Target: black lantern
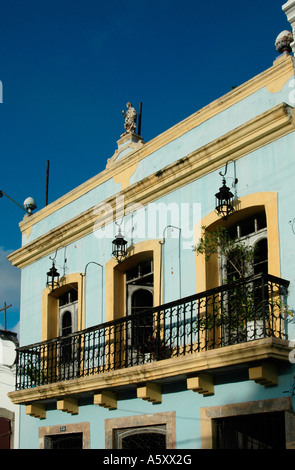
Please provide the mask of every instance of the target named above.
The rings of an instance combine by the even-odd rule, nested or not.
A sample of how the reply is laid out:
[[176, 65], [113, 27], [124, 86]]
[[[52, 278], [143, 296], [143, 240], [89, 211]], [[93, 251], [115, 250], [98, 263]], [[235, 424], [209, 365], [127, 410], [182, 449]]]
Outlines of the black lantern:
[[216, 211], [223, 219], [227, 219], [228, 216], [234, 211], [233, 202], [233, 198], [234, 196], [226, 185], [226, 181], [227, 180], [223, 179], [223, 184], [221, 188], [219, 188], [219, 192], [215, 194], [216, 200]]
[[127, 254], [127, 242], [124, 238], [122, 234], [120, 229], [119, 228], [119, 232], [115, 237], [115, 238], [112, 243], [112, 254], [117, 260], [119, 262], [123, 261], [126, 258]]
[[55, 264], [53, 260], [52, 265], [52, 266], [50, 269], [47, 273], [47, 287], [50, 287], [52, 291], [56, 288], [59, 287], [59, 274], [56, 268], [55, 269]]

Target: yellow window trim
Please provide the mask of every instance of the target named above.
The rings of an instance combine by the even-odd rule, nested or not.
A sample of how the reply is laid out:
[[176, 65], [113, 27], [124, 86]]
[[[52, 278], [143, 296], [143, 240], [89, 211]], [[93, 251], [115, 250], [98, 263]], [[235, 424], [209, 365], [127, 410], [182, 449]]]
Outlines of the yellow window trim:
[[[236, 208], [238, 211], [246, 210], [248, 214], [260, 207], [264, 207], [266, 215], [268, 238], [268, 265], [269, 273], [280, 278], [280, 265], [279, 242], [278, 220], [277, 203], [277, 192], [259, 192], [241, 198], [236, 201]], [[218, 280], [217, 257], [213, 258], [206, 262], [205, 255], [195, 253], [195, 258], [197, 283], [196, 288], [196, 292], [202, 292], [218, 285]], [[220, 217], [213, 211], [202, 219], [200, 225], [213, 229], [219, 224], [225, 225]], [[228, 219], [228, 224], [234, 223], [239, 212], [237, 212]], [[199, 226], [196, 232], [196, 238], [199, 233]], [[197, 238], [195, 243], [198, 244]]]
[[106, 321], [110, 321], [117, 318], [124, 316], [126, 311], [125, 282], [125, 273], [134, 263], [145, 259], [149, 256], [153, 258], [154, 274], [154, 305], [157, 305], [158, 299], [162, 299], [162, 294], [160, 293], [161, 259], [161, 246], [159, 240], [147, 240], [133, 245], [128, 251], [128, 257], [124, 262], [119, 263], [114, 259], [109, 260], [106, 264], [106, 284], [107, 288], [106, 297]]
[[60, 280], [60, 287], [53, 292], [47, 287], [43, 290], [42, 297], [42, 318], [41, 337], [41, 341], [45, 341], [48, 339], [54, 338], [58, 336], [58, 299], [65, 290], [72, 285], [77, 286], [78, 292], [78, 306], [77, 329], [81, 331], [84, 327], [84, 317], [83, 292], [82, 277], [80, 273], [73, 273], [63, 276]]

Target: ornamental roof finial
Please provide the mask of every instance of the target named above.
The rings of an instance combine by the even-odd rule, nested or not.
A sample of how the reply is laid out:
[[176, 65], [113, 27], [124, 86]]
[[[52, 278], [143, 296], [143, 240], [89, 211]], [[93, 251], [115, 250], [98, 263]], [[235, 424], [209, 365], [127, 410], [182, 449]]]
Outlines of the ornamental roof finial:
[[292, 51], [291, 44], [293, 41], [293, 36], [291, 32], [286, 30], [283, 30], [277, 37], [275, 43], [276, 50], [281, 54], [286, 53], [291, 53]]

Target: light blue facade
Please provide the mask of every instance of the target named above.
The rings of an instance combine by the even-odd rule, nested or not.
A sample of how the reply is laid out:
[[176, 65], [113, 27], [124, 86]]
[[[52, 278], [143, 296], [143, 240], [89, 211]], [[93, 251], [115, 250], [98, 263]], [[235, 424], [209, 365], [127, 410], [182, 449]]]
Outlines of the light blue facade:
[[[246, 377], [241, 377], [239, 382], [231, 384], [230, 389], [228, 384], [219, 384], [216, 388], [219, 399], [215, 397], [200, 397], [192, 392], [185, 392], [183, 383], [176, 386], [171, 386], [164, 391], [164, 399], [162, 405], [152, 405], [123, 393], [116, 413], [116, 418], [155, 413], [165, 412], [176, 409], [176, 433], [179, 437], [177, 441], [177, 449], [181, 450], [186, 449], [196, 450], [201, 449], [200, 426], [200, 408], [205, 407], [211, 407], [214, 399], [214, 406], [221, 406], [243, 402], [272, 399], [280, 396], [285, 398], [289, 385], [289, 379], [283, 376], [281, 380], [282, 384], [279, 391], [271, 389], [266, 390], [255, 384], [249, 384]], [[46, 426], [64, 425], [66, 423], [78, 423], [86, 421], [91, 422], [91, 440], [90, 445], [91, 449], [105, 449], [105, 421], [113, 416], [113, 412], [98, 407], [85, 405], [78, 416], [72, 416], [65, 419], [60, 411], [52, 410], [46, 420]], [[38, 449], [38, 427], [43, 425], [42, 421], [37, 423], [23, 413], [21, 418], [22, 424], [27, 430], [22, 439], [21, 448]]]
[[[79, 414], [71, 415], [56, 409], [53, 401], [47, 406], [46, 419], [42, 420], [25, 414], [25, 406], [21, 406], [20, 449], [34, 449], [39, 447], [39, 428], [89, 422], [90, 430], [90, 449], [105, 449], [105, 420], [162, 413], [175, 413], [175, 448], [180, 449], [200, 449], [204, 444], [204, 433], [201, 429], [202, 409], [254, 402], [263, 403], [293, 401], [292, 390], [295, 369], [291, 361], [283, 361], [279, 363], [278, 385], [267, 387], [249, 380], [248, 369], [244, 366], [223, 370], [214, 376], [214, 395], [205, 396], [187, 389], [185, 376], [162, 383], [162, 402], [156, 405], [136, 397], [136, 388], [117, 390], [117, 409], [111, 410], [95, 405], [87, 394], [79, 400]], [[153, 205], [179, 208], [184, 204], [181, 210], [168, 212], [168, 218], [164, 220], [148, 213], [148, 206], [144, 204], [141, 210], [128, 215], [124, 219], [124, 234], [135, 245], [149, 238], [162, 241], [162, 302], [167, 303], [195, 294], [200, 279], [193, 250], [195, 239], [193, 232], [198, 222], [214, 210], [214, 196], [221, 184], [219, 172], [225, 170], [222, 164], [183, 185], [153, 199]], [[106, 315], [108, 291], [106, 265], [111, 260], [111, 240], [92, 231], [84, 236], [41, 257], [22, 268], [21, 295], [21, 320], [20, 341], [22, 346], [41, 342], [42, 324], [42, 299], [47, 273], [54, 256], [60, 276], [75, 273], [85, 273], [86, 263], [93, 262], [88, 268], [84, 294], [85, 307], [84, 320], [85, 329], [108, 321]], [[266, 192], [277, 193], [277, 209], [279, 240], [280, 277], [289, 281], [288, 302], [290, 310], [295, 309], [295, 262], [294, 251], [295, 233], [290, 222], [295, 218], [295, 196], [292, 187], [295, 171], [295, 131], [263, 143], [260, 147], [236, 159], [237, 193], [239, 199], [257, 193]], [[242, 99], [235, 98], [233, 104], [140, 160], [136, 170], [130, 177], [129, 187], [187, 156], [281, 104], [293, 105], [290, 93], [293, 77], [289, 79], [278, 92], [270, 92], [265, 85]], [[23, 235], [23, 247], [28, 246], [42, 236], [99, 204], [120, 193], [121, 185], [110, 178], [66, 205], [56, 210], [35, 224], [29, 236]], [[215, 102], [215, 109], [230, 97], [237, 96], [241, 87]], [[295, 338], [295, 328], [291, 321], [288, 326], [289, 341]], [[233, 166], [229, 164], [227, 184], [232, 184]], [[113, 221], [112, 232], [115, 236], [117, 228]], [[176, 227], [171, 235], [170, 225]], [[143, 224], [146, 230], [140, 237]], [[185, 230], [178, 230], [185, 225]]]

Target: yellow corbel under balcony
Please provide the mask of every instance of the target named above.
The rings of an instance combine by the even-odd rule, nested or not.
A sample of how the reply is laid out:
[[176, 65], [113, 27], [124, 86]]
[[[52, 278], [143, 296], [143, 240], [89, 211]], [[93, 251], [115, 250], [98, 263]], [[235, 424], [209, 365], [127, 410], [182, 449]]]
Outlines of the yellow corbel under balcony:
[[26, 415], [27, 415], [41, 419], [46, 419], [46, 408], [44, 405], [36, 404], [30, 404], [25, 406], [25, 411]]
[[74, 415], [78, 414], [79, 411], [78, 402], [76, 399], [70, 398], [64, 398], [66, 399], [58, 400], [57, 403], [57, 409], [71, 414]]
[[148, 383], [144, 385], [137, 387], [137, 397], [152, 403], [155, 404], [160, 404], [162, 401], [161, 385], [154, 383]]
[[110, 410], [114, 410], [117, 409], [117, 402], [116, 393], [109, 391], [103, 391], [94, 395], [93, 403], [102, 407], [107, 408]]
[[204, 396], [209, 396], [214, 395], [214, 378], [211, 374], [207, 374], [206, 373], [202, 374], [197, 375], [199, 376], [189, 377], [187, 379], [187, 387], [188, 389], [203, 395]]
[[273, 386], [278, 384], [278, 374], [276, 366], [273, 364], [268, 363], [264, 363], [262, 364], [254, 367], [250, 367], [249, 370], [249, 379], [252, 380], [261, 385], [268, 386]]

